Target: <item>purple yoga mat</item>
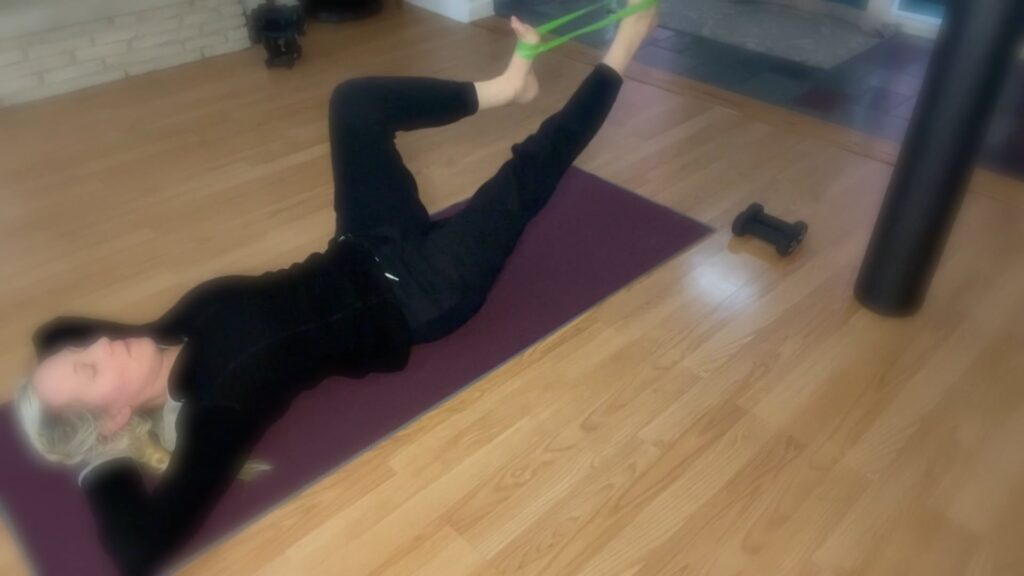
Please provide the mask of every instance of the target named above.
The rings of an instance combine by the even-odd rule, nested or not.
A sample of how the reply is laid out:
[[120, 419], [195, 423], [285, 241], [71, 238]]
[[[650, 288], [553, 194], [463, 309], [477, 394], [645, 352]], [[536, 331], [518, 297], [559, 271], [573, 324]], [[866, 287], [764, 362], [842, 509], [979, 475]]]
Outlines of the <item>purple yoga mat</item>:
[[[253, 452], [276, 467], [252, 483], [236, 481], [195, 536], [167, 566], [179, 564], [263, 514], [454, 393], [495, 368], [708, 233], [710, 228], [575, 167], [568, 171], [547, 207], [530, 223], [482, 309], [462, 328], [442, 340], [414, 347], [408, 367], [400, 373], [372, 375], [359, 381], [332, 378], [297, 398], [285, 416], [270, 428]], [[99, 543], [94, 520], [78, 487], [74, 471], [49, 465], [27, 450], [18, 433], [9, 403], [0, 408], [0, 507], [23, 552], [39, 574], [90, 576], [115, 573], [114, 565]], [[435, 219], [459, 209], [461, 202], [435, 214]], [[334, 439], [330, 442], [308, 442], [310, 437]]]

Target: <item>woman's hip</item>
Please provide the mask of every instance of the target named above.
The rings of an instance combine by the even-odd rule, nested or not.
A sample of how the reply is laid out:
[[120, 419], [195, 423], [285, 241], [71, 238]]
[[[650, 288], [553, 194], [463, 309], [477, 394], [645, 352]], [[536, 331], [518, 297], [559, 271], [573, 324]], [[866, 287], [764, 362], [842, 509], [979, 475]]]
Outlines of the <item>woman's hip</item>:
[[400, 303], [412, 329], [414, 344], [435, 340], [452, 332], [471, 318], [482, 305], [490, 288], [490, 283], [461, 268], [451, 254], [446, 252], [450, 248], [427, 242], [426, 235], [408, 235], [397, 239], [378, 236], [360, 238], [371, 247], [392, 279], [391, 287]]

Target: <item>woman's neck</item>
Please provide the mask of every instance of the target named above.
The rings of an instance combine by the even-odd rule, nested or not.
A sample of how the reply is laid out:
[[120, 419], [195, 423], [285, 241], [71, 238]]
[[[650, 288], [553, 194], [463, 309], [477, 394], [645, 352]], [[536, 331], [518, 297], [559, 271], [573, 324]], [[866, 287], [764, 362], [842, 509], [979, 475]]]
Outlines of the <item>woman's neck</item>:
[[168, 395], [170, 374], [182, 348], [181, 345], [161, 349], [161, 366], [159, 374], [149, 391], [145, 394], [144, 399], [141, 405], [145, 407], [156, 407], [162, 405], [166, 402]]

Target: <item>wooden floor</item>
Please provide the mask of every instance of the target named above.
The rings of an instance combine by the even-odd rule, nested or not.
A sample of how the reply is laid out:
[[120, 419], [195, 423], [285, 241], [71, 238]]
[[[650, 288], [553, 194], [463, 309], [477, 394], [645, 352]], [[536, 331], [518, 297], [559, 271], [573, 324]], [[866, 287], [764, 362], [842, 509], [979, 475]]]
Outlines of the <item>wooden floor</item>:
[[[1024, 185], [984, 173], [977, 175], [923, 313], [910, 320], [883, 319], [863, 310], [852, 297], [852, 283], [892, 167], [895, 146], [639, 66], [631, 70], [612, 116], [577, 165], [719, 228], [709, 239], [662, 266], [185, 567], [183, 574], [566, 575], [1024, 575], [1024, 258]], [[325, 113], [330, 89], [343, 79], [366, 74], [413, 74], [475, 80], [500, 72], [514, 42], [488, 22], [470, 27], [409, 7], [340, 28], [311, 25], [304, 61], [293, 71], [266, 72], [258, 48], [0, 112], [0, 367], [5, 400], [29, 358], [31, 329], [59, 312], [136, 322], [152, 319], [198, 281], [227, 273], [255, 273], [284, 266], [324, 248], [333, 222]], [[589, 70], [594, 55], [581, 47], [567, 47], [537, 60], [543, 95], [530, 106], [487, 111], [454, 125], [399, 135], [399, 145], [431, 211], [467, 196], [508, 157], [510, 148], [560, 105]], [[810, 234], [797, 256], [782, 261], [760, 243], [730, 238], [731, 216], [756, 199], [779, 214], [809, 221]], [[0, 574], [29, 573], [8, 529], [0, 544]]]

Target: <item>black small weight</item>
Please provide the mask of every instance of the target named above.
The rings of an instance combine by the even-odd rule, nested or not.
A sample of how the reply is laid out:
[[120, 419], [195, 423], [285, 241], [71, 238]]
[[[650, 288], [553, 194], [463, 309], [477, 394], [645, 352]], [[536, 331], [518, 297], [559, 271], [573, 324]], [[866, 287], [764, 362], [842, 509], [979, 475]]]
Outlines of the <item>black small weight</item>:
[[732, 231], [735, 236], [746, 236], [747, 232], [748, 223], [759, 215], [764, 213], [763, 206], [757, 203], [752, 203], [749, 207], [738, 215], [734, 220], [732, 226]]
[[747, 233], [766, 242], [775, 246], [777, 251], [781, 255], [785, 256], [792, 251], [792, 237], [784, 232], [773, 227], [766, 225], [762, 222], [757, 220], [751, 220], [747, 226]]
[[790, 223], [765, 213], [762, 205], [758, 203], [752, 203], [747, 209], [737, 215], [732, 224], [732, 231], [734, 235], [739, 236], [751, 235], [774, 245], [778, 254], [782, 256], [789, 256], [800, 244], [806, 235], [808, 228], [807, 223], [800, 221]]

